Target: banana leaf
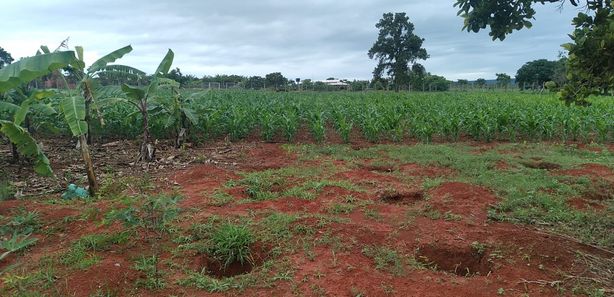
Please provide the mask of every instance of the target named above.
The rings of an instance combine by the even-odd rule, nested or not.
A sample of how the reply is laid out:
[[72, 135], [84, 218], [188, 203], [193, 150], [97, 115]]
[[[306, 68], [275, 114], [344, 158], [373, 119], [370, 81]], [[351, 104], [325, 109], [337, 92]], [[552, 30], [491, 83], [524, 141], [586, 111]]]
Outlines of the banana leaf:
[[80, 96], [71, 96], [73, 97], [68, 97], [61, 102], [61, 106], [65, 119], [69, 126], [73, 135], [77, 137], [83, 135], [87, 133], [88, 127], [87, 123], [85, 120], [86, 111], [85, 108], [85, 99]]
[[37, 174], [45, 176], [51, 176], [53, 173], [48, 159], [38, 144], [26, 130], [12, 122], [8, 121], [0, 120], [0, 131], [16, 146], [19, 153], [25, 156], [33, 158], [35, 162], [34, 169]]
[[67, 67], [76, 61], [75, 53], [72, 51], [64, 51], [62, 52], [58, 52], [28, 57], [8, 65], [4, 68], [0, 69], [0, 93], [5, 92], [22, 84], [44, 76], [55, 70]]
[[104, 56], [93, 63], [87, 70], [88, 74], [92, 74], [103, 69], [103, 68], [107, 66], [107, 64], [111, 63], [122, 57], [126, 54], [132, 51], [132, 47], [129, 45], [122, 48], [116, 50]]
[[167, 74], [168, 74], [169, 71], [172, 65], [174, 57], [174, 53], [170, 48], [167, 53], [159, 65], [155, 73], [154, 72], [154, 76], [161, 77]]

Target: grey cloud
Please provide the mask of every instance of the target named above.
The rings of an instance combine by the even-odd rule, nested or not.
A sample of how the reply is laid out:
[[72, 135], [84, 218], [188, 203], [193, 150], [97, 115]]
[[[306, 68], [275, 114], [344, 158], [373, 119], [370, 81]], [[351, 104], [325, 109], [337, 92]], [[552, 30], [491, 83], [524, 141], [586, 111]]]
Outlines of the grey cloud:
[[15, 28], [0, 32], [0, 44], [17, 57], [35, 52], [38, 43], [58, 43], [66, 36], [71, 36], [71, 45], [83, 45], [98, 56], [129, 43], [133, 45], [135, 51], [120, 61], [148, 71], [153, 70], [168, 48], [172, 48], [176, 54], [175, 66], [181, 68], [183, 72], [200, 76], [220, 73], [252, 75], [262, 75], [274, 71], [280, 71], [289, 77], [322, 79], [331, 76], [346, 78], [369, 79], [375, 63], [365, 55], [377, 36], [375, 24], [384, 12], [407, 12], [431, 57], [423, 63], [430, 72], [446, 76], [450, 79], [483, 77], [492, 78], [496, 72], [514, 73], [525, 62], [539, 58], [555, 58], [571, 29], [570, 21], [576, 11], [568, 7], [560, 14], [552, 4], [539, 9], [533, 29], [514, 33], [504, 42], [493, 42], [486, 32], [472, 34], [461, 31], [462, 21], [457, 15], [452, 0], [326, 1], [288, 1], [274, 0], [252, 1], [202, 1], [192, 0], [174, 1], [164, 0], [156, 1], [134, 0], [129, 2], [117, 0], [101, 1], [57, 0], [42, 1], [5, 0], [5, 14], [0, 22], [3, 28]]

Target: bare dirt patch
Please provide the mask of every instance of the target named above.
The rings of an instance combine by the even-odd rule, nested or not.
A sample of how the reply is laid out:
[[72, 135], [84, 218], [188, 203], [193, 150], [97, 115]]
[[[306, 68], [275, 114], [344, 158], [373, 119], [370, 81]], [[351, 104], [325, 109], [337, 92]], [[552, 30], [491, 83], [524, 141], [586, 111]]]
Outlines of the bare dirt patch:
[[416, 254], [417, 260], [428, 266], [437, 270], [449, 272], [461, 276], [489, 275], [492, 271], [492, 266], [486, 255], [486, 250], [480, 250], [480, 247], [470, 246], [458, 246], [435, 244], [420, 246]]
[[587, 210], [592, 209], [597, 210], [601, 210], [605, 209], [605, 206], [595, 201], [591, 201], [590, 199], [586, 199], [579, 197], [575, 197], [577, 198], [572, 198], [567, 201], [568, 205], [575, 209], [580, 210]]
[[384, 189], [379, 191], [377, 195], [379, 200], [381, 200], [387, 203], [398, 204], [410, 204], [424, 199], [424, 192], [421, 190], [402, 190], [400, 191], [392, 189]]
[[428, 202], [436, 209], [442, 212], [451, 212], [455, 214], [473, 217], [481, 221], [485, 220], [488, 206], [496, 203], [497, 199], [491, 192], [484, 188], [469, 184], [458, 182], [449, 182], [443, 184], [429, 192], [431, 198]]
[[521, 162], [522, 165], [528, 168], [537, 169], [548, 170], [552, 170], [559, 169], [562, 167], [561, 165], [549, 162], [541, 161], [534, 161], [536, 160], [532, 161]]

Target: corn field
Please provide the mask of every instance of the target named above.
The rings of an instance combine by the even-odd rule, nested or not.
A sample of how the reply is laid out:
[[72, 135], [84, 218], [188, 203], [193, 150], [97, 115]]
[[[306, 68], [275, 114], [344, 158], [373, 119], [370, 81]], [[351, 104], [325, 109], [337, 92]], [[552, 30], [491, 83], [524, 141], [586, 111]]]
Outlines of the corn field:
[[[344, 93], [279, 93], [252, 91], [223, 91], [182, 91], [183, 102], [192, 110], [197, 119], [189, 125], [188, 134], [193, 141], [203, 141], [227, 138], [234, 141], [256, 136], [265, 141], [294, 141], [299, 131], [306, 131], [315, 142], [324, 142], [330, 133], [335, 133], [345, 142], [350, 142], [350, 135], [358, 135], [371, 142], [415, 140], [424, 142], [439, 141], [456, 141], [467, 138], [479, 141], [575, 141], [609, 143], [614, 142], [614, 98], [596, 98], [590, 107], [566, 106], [552, 95], [529, 94], [516, 92], [494, 93], [467, 92], [431, 93], [394, 93], [390, 92]], [[113, 104], [100, 110], [105, 123], [104, 128], [94, 120], [93, 134], [97, 137], [118, 138], [135, 138], [141, 133], [138, 112], [130, 106]], [[173, 131], [168, 125], [168, 117], [154, 112], [150, 121], [152, 134], [159, 139], [170, 138]], [[56, 122], [53, 126], [62, 128], [62, 123], [51, 115], [39, 115], [38, 123]]]

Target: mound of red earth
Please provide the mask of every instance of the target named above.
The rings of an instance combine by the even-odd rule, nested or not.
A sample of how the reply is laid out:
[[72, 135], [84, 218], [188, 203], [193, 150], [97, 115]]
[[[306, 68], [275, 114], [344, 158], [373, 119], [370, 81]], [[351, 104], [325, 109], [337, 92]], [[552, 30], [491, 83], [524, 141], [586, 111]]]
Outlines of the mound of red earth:
[[609, 182], [614, 182], [614, 171], [610, 168], [606, 166], [599, 164], [584, 164], [581, 168], [564, 170], [559, 171], [558, 173], [563, 175], [576, 176], [584, 176], [594, 178], [601, 178]]
[[449, 182], [443, 184], [429, 192], [430, 199], [429, 202], [434, 208], [444, 213], [448, 212], [474, 219], [478, 221], [482, 221], [486, 220], [486, 211], [489, 206], [497, 202], [496, 197], [487, 189], [477, 186], [469, 184], [457, 182]]

